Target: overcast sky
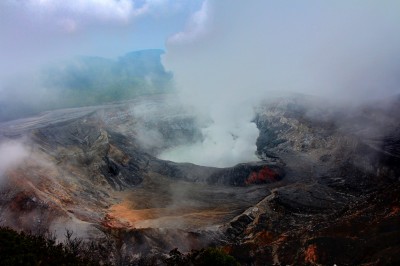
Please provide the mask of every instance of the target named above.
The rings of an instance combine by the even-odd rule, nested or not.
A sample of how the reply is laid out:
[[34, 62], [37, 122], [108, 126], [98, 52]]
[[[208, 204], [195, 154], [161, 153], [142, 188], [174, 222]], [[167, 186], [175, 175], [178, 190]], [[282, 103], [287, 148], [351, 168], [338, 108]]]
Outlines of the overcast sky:
[[224, 0], [209, 0], [192, 18], [191, 27], [172, 36], [168, 41], [165, 63], [174, 73], [183, 90], [189, 89], [189, 95], [198, 92], [198, 97], [209, 97], [210, 93], [202, 93], [207, 89], [225, 95], [228, 87], [231, 95], [236, 93], [239, 99], [250, 94], [258, 98], [264, 92], [274, 90], [284, 90], [345, 99], [387, 97], [400, 91], [400, 0], [343, 0], [321, 1], [317, 0], [295, 1], [284, 0], [278, 1], [250, 1]]

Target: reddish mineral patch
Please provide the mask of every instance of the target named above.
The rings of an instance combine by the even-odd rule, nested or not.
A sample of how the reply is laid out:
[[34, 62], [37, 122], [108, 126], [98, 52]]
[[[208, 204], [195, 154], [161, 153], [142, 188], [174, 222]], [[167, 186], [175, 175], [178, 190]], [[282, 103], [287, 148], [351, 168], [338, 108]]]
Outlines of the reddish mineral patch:
[[110, 214], [106, 214], [106, 215], [104, 218], [104, 219], [101, 224], [105, 227], [108, 228], [113, 228], [111, 229], [118, 228], [128, 228], [132, 226], [129, 223], [120, 221], [120, 220], [114, 217]]
[[15, 195], [15, 196], [12, 200], [10, 205], [10, 209], [17, 212], [26, 211], [30, 211], [36, 208], [37, 206], [36, 200], [37, 196], [32, 192], [28, 192], [22, 191]]
[[274, 241], [274, 236], [271, 232], [267, 231], [263, 231], [257, 234], [256, 233], [255, 239], [255, 243], [261, 246], [265, 246], [269, 244]]
[[305, 252], [305, 261], [306, 263], [310, 263], [312, 264], [317, 262], [317, 246], [314, 244], [308, 246]]
[[255, 184], [265, 183], [277, 181], [278, 177], [279, 177], [278, 173], [273, 170], [267, 166], [264, 166], [262, 169], [256, 172], [256, 171], [251, 173], [245, 181], [245, 183], [246, 185]]
[[398, 206], [392, 206], [391, 211], [388, 215], [389, 217], [396, 216], [400, 213], [400, 207]]

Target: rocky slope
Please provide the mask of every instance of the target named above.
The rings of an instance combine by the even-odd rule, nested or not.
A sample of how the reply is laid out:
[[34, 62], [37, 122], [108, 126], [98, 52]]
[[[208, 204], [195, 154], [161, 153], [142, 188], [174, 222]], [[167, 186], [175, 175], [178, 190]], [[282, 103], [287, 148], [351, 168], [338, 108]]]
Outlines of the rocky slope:
[[119, 253], [129, 257], [163, 254], [176, 247], [185, 252], [211, 245], [219, 245], [245, 265], [328, 265], [384, 265], [399, 262], [400, 247], [399, 154], [399, 119], [394, 115], [400, 108], [398, 100], [385, 103], [385, 108], [366, 106], [350, 112], [336, 111], [304, 97], [278, 98], [260, 104], [254, 121], [261, 132], [257, 142], [259, 162], [244, 163], [230, 168], [215, 168], [159, 160], [154, 156], [162, 150], [177, 145], [193, 142], [202, 136], [195, 118], [187, 109], [162, 96], [143, 98], [119, 104], [53, 111], [34, 117], [0, 124], [1, 155], [18, 153], [6, 167], [1, 167], [0, 211], [2, 224], [21, 230], [54, 230], [62, 237], [64, 228], [70, 228], [83, 238], [95, 238], [110, 235], [117, 240]]
[[258, 114], [256, 122], [261, 132], [258, 141], [258, 151], [261, 157], [279, 159], [285, 162], [285, 184], [272, 190], [270, 195], [226, 226], [226, 231], [232, 237], [232, 244], [226, 245], [226, 249], [240, 259], [243, 264], [254, 265], [288, 265], [293, 264], [316, 265], [392, 265], [398, 264], [400, 251], [399, 174], [398, 139], [399, 120], [397, 116], [400, 105], [398, 100], [386, 102], [386, 106], [377, 112], [376, 107], [365, 106], [360, 108], [355, 116], [339, 111], [332, 113], [324, 106], [310, 103], [308, 99], [297, 98], [290, 101], [283, 99], [263, 105]]

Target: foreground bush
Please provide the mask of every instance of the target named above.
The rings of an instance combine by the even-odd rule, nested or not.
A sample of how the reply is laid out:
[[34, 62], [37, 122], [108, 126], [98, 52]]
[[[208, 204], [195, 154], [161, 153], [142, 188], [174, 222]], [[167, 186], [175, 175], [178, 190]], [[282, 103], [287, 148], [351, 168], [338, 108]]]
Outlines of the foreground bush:
[[206, 248], [208, 249], [203, 249], [199, 251], [195, 250], [187, 254], [183, 254], [176, 249], [172, 250], [169, 254], [169, 258], [165, 259], [165, 263], [169, 266], [185, 266], [189, 265], [198, 266], [237, 266], [241, 265], [235, 260], [235, 258], [227, 254], [221, 250], [217, 248]]
[[0, 227], [0, 266], [24, 265], [39, 265], [43, 266], [50, 265], [105, 265], [130, 265], [145, 266], [156, 265], [179, 266], [237, 266], [239, 265], [234, 258], [217, 248], [210, 248], [198, 250], [194, 250], [186, 254], [184, 254], [175, 249], [170, 252], [168, 256], [160, 255], [152, 257], [143, 256], [139, 258], [134, 258], [118, 249], [115, 241], [106, 238], [97, 240], [96, 242], [85, 242], [81, 239], [72, 237], [72, 232], [67, 230], [65, 235], [67, 239], [62, 243], [57, 243], [54, 236], [42, 234], [35, 235], [23, 232], [18, 232], [7, 227]]
[[67, 239], [65, 243], [56, 243], [55, 238], [42, 235], [35, 235], [22, 232], [18, 232], [6, 227], [0, 227], [0, 265], [99, 265], [98, 257], [91, 252], [83, 245], [82, 240], [72, 238], [72, 233], [67, 231]]

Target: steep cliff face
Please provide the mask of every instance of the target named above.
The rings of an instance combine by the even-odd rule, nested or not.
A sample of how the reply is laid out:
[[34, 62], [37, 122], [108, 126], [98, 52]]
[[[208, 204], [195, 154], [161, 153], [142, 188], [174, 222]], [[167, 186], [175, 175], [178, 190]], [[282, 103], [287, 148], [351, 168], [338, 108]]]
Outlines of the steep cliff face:
[[86, 238], [95, 238], [107, 234], [119, 240], [121, 252], [129, 256], [163, 254], [174, 248], [186, 251], [211, 245], [219, 245], [245, 265], [328, 264], [348, 265], [361, 264], [385, 264], [398, 262], [400, 253], [399, 158], [398, 142], [400, 138], [397, 118], [393, 117], [394, 110], [400, 110], [398, 102], [390, 102], [390, 108], [376, 110], [366, 106], [354, 116], [330, 109], [301, 97], [276, 99], [263, 103], [257, 110], [255, 121], [260, 131], [257, 143], [259, 162], [244, 163], [228, 168], [216, 168], [159, 160], [154, 156], [162, 149], [193, 142], [202, 137], [193, 114], [161, 97], [150, 97], [113, 105], [60, 110], [25, 119], [0, 124], [1, 143], [10, 143], [8, 152], [13, 153], [13, 143], [23, 148], [20, 158], [1, 170], [0, 209], [2, 224], [21, 230], [56, 230], [61, 238], [66, 227]]

